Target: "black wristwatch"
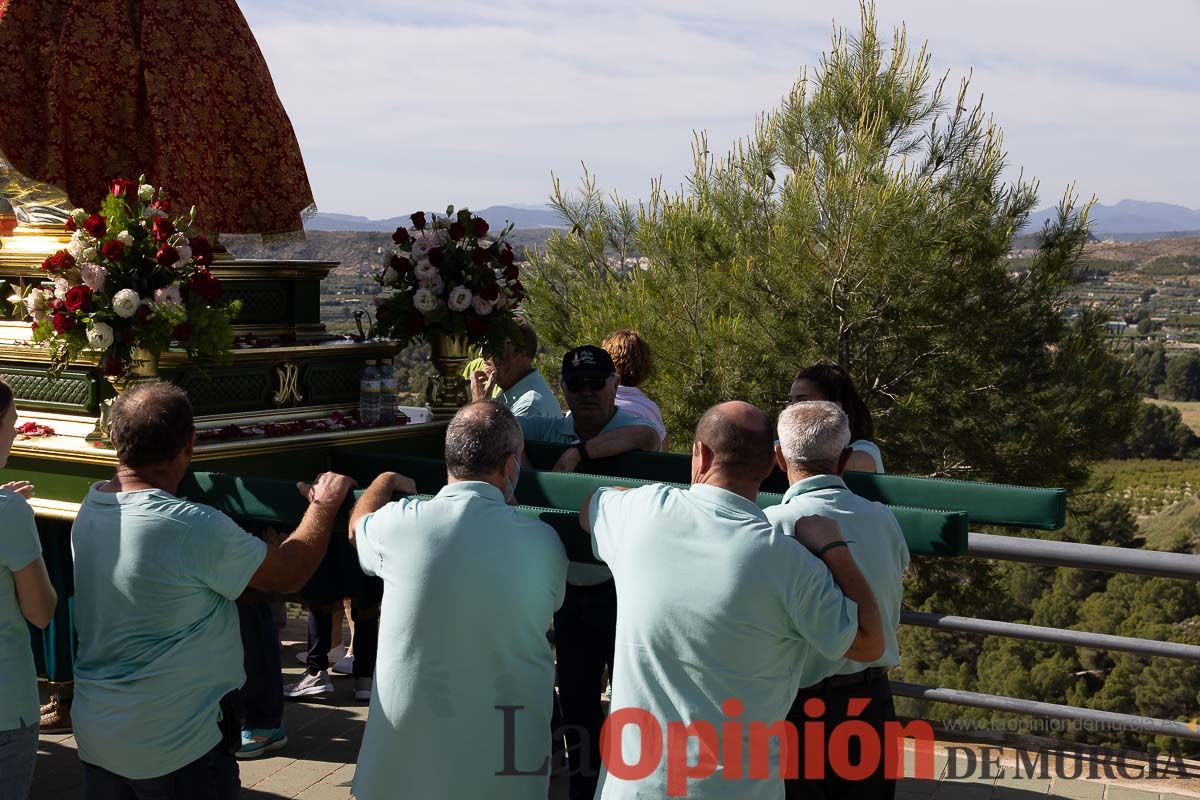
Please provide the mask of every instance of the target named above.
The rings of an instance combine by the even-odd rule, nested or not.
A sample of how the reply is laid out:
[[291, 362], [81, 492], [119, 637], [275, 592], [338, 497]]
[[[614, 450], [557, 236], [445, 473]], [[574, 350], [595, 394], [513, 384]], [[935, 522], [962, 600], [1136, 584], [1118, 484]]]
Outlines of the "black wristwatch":
[[573, 446], [579, 453], [581, 463], [591, 461], [587, 451], [586, 442], [580, 441]]

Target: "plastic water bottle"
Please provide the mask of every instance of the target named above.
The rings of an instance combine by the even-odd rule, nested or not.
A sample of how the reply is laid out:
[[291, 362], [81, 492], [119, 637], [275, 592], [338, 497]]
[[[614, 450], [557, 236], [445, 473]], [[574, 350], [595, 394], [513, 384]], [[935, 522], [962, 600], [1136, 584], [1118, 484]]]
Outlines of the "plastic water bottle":
[[382, 383], [381, 376], [375, 360], [367, 360], [360, 382], [360, 418], [365, 426], [375, 426], [379, 424], [380, 418]]
[[394, 425], [396, 421], [396, 411], [398, 399], [398, 389], [396, 371], [391, 359], [387, 359], [380, 362], [381, 388], [380, 398], [381, 404], [379, 418], [380, 424], [386, 426]]

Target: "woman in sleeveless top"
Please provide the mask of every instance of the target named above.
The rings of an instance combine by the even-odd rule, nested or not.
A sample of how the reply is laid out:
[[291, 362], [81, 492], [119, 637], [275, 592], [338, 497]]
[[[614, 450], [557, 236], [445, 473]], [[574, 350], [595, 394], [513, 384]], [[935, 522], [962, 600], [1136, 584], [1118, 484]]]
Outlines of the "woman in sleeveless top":
[[874, 443], [874, 428], [871, 413], [860, 397], [849, 374], [839, 366], [828, 364], [818, 364], [800, 370], [793, 380], [789, 394], [789, 402], [824, 400], [838, 403], [849, 417], [851, 436], [850, 449], [854, 451], [845, 467], [849, 471], [885, 473], [880, 449]]

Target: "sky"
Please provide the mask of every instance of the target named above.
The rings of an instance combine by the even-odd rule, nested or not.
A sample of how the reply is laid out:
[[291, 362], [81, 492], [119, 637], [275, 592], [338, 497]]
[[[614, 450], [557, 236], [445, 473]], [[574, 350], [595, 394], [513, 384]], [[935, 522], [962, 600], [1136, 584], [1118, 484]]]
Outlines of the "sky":
[[[240, 0], [298, 135], [319, 210], [381, 218], [455, 206], [545, 203], [556, 174], [568, 188], [578, 185], [584, 163], [604, 189], [632, 199], [647, 197], [652, 179], [680, 187], [691, 168], [693, 132], [707, 131], [711, 151], [722, 153], [753, 130], [756, 116], [777, 106], [796, 80], [828, 50], [833, 26], [858, 29], [857, 0], [451, 0], [441, 3], [400, 0]], [[1200, 207], [1200, 60], [1195, 51], [1195, 32], [1200, 29], [1200, 0], [1117, 3], [1069, 0], [879, 0], [880, 32], [904, 23], [912, 46], [927, 41], [936, 73], [949, 72], [951, 87], [970, 72], [971, 92], [1004, 132], [1010, 180], [1022, 175], [1040, 180], [1040, 206], [1052, 205], [1073, 182], [1079, 194], [1109, 204], [1128, 198]]]

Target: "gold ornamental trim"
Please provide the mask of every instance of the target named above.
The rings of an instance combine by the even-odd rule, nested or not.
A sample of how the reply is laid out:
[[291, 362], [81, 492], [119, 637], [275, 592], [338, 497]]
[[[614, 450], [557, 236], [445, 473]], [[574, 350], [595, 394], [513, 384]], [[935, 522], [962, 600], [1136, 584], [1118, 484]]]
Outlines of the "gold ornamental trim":
[[70, 522], [74, 521], [82, 504], [35, 497], [28, 500], [28, 503], [33, 510], [36, 517]]
[[[263, 455], [310, 449], [314, 447], [338, 447], [385, 441], [398, 441], [422, 436], [432, 431], [446, 428], [448, 421], [435, 421], [382, 428], [367, 428], [352, 430], [323, 431], [276, 437], [260, 437], [196, 444], [192, 464], [238, 457]], [[115, 467], [117, 463], [115, 451], [106, 447], [98, 447], [74, 436], [56, 436], [17, 442], [12, 449], [12, 455], [34, 459]]]
[[[330, 341], [317, 343], [305, 343], [255, 348], [236, 348], [231, 351], [232, 363], [245, 363], [249, 364], [295, 360], [302, 357], [327, 356], [336, 358], [350, 356], [366, 359], [383, 355], [393, 355], [399, 348], [398, 343], [389, 341], [371, 342]], [[39, 346], [28, 346], [9, 342], [0, 344], [0, 359], [32, 363], [49, 364], [49, 349]], [[169, 350], [161, 354], [159, 365], [161, 369], [170, 369], [184, 366], [191, 363], [185, 351]], [[71, 362], [73, 366], [98, 368], [97, 360], [85, 358]], [[4, 336], [4, 330], [9, 325], [0, 325], [0, 337]], [[23, 325], [24, 330], [28, 333], [28, 325]]]

